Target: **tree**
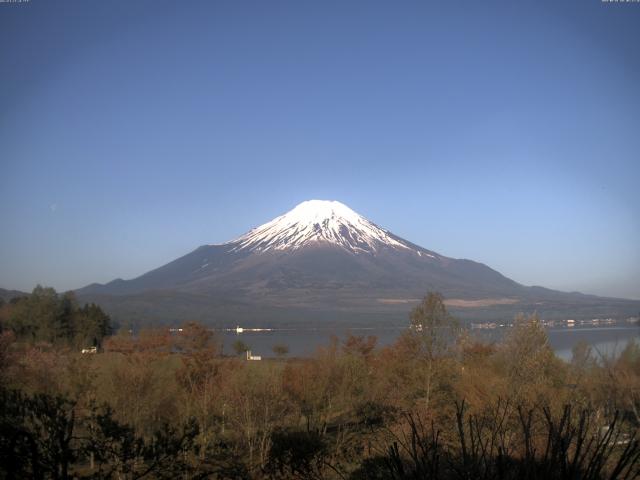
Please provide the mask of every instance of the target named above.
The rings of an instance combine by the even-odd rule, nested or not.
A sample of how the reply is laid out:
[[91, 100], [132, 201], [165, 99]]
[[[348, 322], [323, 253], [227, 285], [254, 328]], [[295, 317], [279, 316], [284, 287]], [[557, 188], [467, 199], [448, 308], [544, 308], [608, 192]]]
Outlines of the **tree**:
[[97, 305], [90, 303], [77, 310], [74, 316], [76, 345], [81, 346], [87, 346], [89, 345], [98, 347], [102, 345], [103, 339], [112, 334], [111, 318]]
[[321, 479], [326, 478], [323, 471], [329, 452], [325, 441], [317, 431], [295, 431], [275, 430], [271, 437], [271, 444], [265, 469], [273, 479]]
[[[0, 478], [68, 479], [75, 478], [125, 478], [129, 479], [150, 478], [193, 478], [194, 469], [189, 460], [188, 453], [195, 450], [193, 442], [198, 428], [192, 420], [177, 428], [164, 424], [147, 437], [137, 436], [132, 427], [118, 422], [109, 408], [92, 406], [90, 414], [83, 416], [78, 415], [75, 403], [64, 397], [41, 394], [30, 396], [14, 391], [8, 391], [0, 388]], [[87, 458], [93, 458], [88, 473], [85, 464]], [[200, 478], [204, 478], [207, 472], [202, 471]]]
[[410, 315], [412, 334], [417, 339], [418, 357], [424, 365], [425, 371], [425, 406], [429, 408], [438, 363], [440, 359], [450, 352], [459, 332], [459, 325], [456, 319], [448, 313], [441, 294], [434, 292], [429, 292], [423, 299], [412, 311]]
[[347, 355], [355, 355], [364, 357], [368, 357], [374, 349], [378, 340], [376, 336], [370, 335], [366, 337], [364, 336], [357, 336], [350, 334], [343, 342], [342, 350]]
[[7, 385], [9, 374], [15, 363], [16, 355], [12, 351], [12, 347], [15, 341], [15, 337], [12, 331], [0, 331], [0, 385]]
[[104, 349], [108, 352], [115, 352], [128, 354], [133, 352], [136, 347], [136, 340], [131, 329], [126, 327], [121, 327], [117, 332], [106, 339], [104, 343]]
[[613, 355], [602, 355], [601, 360], [603, 371], [603, 397], [610, 410], [619, 410], [635, 421], [636, 425], [640, 425], [640, 344], [635, 341], [630, 341], [617, 358]]
[[174, 346], [179, 352], [191, 355], [196, 354], [203, 354], [209, 356], [215, 356], [218, 352], [219, 341], [213, 331], [203, 325], [196, 322], [188, 322], [184, 324], [176, 335], [174, 341]]
[[198, 452], [193, 442], [198, 432], [196, 423], [191, 420], [177, 428], [164, 423], [150, 435], [142, 437], [137, 435], [131, 426], [119, 423], [113, 416], [113, 412], [108, 408], [96, 408], [91, 417], [90, 437], [85, 448], [88, 453], [93, 453], [96, 461], [97, 470], [90, 478], [124, 478], [132, 480], [146, 478], [171, 479], [178, 478], [206, 478], [206, 471], [201, 471], [197, 477], [191, 476], [196, 473], [194, 466], [189, 460], [189, 452]]
[[180, 368], [176, 372], [176, 379], [178, 384], [185, 393], [185, 401], [183, 406], [187, 417], [196, 417], [200, 428], [198, 438], [202, 456], [213, 443], [212, 429], [214, 417], [213, 412], [215, 404], [220, 394], [220, 380], [221, 364], [214, 359], [218, 346], [214, 333], [209, 329], [195, 322], [189, 322], [182, 327], [175, 340], [176, 349], [182, 352]]
[[284, 395], [280, 369], [272, 364], [260, 365], [260, 368], [251, 368], [245, 364], [229, 378], [225, 396], [226, 403], [230, 406], [227, 416], [229, 423], [239, 438], [241, 446], [248, 455], [248, 464], [251, 468], [264, 467], [268, 456], [271, 435], [277, 425], [281, 423], [289, 408], [289, 404]]
[[294, 411], [300, 415], [299, 419], [305, 421], [308, 432], [317, 428], [324, 434], [330, 419], [334, 414], [338, 406], [339, 387], [341, 382], [343, 370], [340, 365], [338, 351], [338, 341], [337, 337], [332, 336], [330, 344], [326, 347], [318, 349], [315, 359], [297, 364], [288, 363], [282, 371], [282, 383], [284, 393], [295, 407]]
[[289, 353], [289, 348], [287, 345], [283, 344], [277, 344], [273, 346], [272, 350], [275, 355], [280, 358], [284, 357], [285, 356]]
[[69, 471], [71, 465], [77, 460], [79, 452], [73, 445], [74, 431], [77, 423], [73, 403], [61, 397], [38, 394], [30, 398], [19, 392], [0, 389], [0, 427], [0, 459], [0, 478], [46, 478], [65, 479], [70, 478]]
[[37, 285], [29, 296], [16, 298], [3, 308], [0, 317], [4, 328], [12, 330], [18, 340], [30, 342], [43, 342], [66, 345], [74, 343], [78, 346], [85, 346], [89, 345], [99, 346], [104, 337], [111, 334], [111, 326], [110, 319], [99, 306], [92, 304], [80, 308], [72, 291], [59, 296], [53, 288], [47, 288]]
[[410, 315], [411, 324], [414, 331], [418, 333], [425, 353], [428, 357], [433, 358], [442, 355], [448, 351], [459, 332], [459, 323], [447, 310], [442, 295], [436, 292], [429, 292], [423, 299], [412, 311]]
[[77, 325], [75, 316], [78, 309], [77, 301], [73, 292], [67, 292], [61, 296], [58, 296], [58, 302], [57, 309], [52, 328], [52, 335], [51, 337], [54, 343], [65, 343], [72, 339], [75, 335]]
[[165, 356], [171, 352], [172, 346], [172, 339], [171, 334], [168, 328], [143, 328], [138, 333], [136, 344], [136, 349], [137, 351], [146, 353], [153, 357]]
[[133, 428], [136, 435], [149, 435], [163, 423], [175, 418], [177, 405], [175, 401], [177, 386], [175, 382], [175, 371], [171, 366], [172, 360], [165, 348], [160, 337], [159, 344], [155, 343], [155, 335], [151, 335], [153, 348], [137, 350], [127, 354], [115, 356], [113, 364], [101, 378], [101, 390], [115, 411], [117, 420], [128, 423]]
[[250, 347], [242, 341], [241, 340], [237, 340], [233, 343], [232, 347], [236, 354], [240, 355], [244, 353], [249, 350], [250, 350]]
[[[538, 316], [534, 314], [527, 317], [521, 314], [516, 317], [513, 325], [506, 335], [499, 352], [499, 362], [506, 374], [507, 388], [515, 400], [520, 403], [533, 402], [548, 394], [551, 387], [565, 385], [562, 376], [565, 370], [562, 363], [555, 355], [549, 343], [547, 334]], [[550, 396], [547, 400], [553, 400]]]
[[59, 321], [60, 307], [58, 296], [55, 290], [51, 288], [45, 288], [39, 285], [34, 288], [31, 295], [17, 299], [13, 304], [8, 315], [7, 323], [7, 327], [13, 331], [18, 339], [34, 342], [43, 341], [52, 343], [56, 340], [58, 333], [56, 329], [56, 323]]

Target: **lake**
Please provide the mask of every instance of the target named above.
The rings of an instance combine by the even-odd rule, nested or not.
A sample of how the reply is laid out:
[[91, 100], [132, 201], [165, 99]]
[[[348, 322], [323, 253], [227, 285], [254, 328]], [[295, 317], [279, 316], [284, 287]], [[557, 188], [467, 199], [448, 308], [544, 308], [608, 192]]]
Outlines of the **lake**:
[[[289, 346], [289, 357], [304, 357], [313, 355], [319, 347], [328, 345], [332, 336], [335, 335], [342, 339], [350, 333], [354, 335], [375, 335], [378, 339], [378, 347], [392, 344], [407, 327], [398, 325], [383, 327], [379, 326], [367, 328], [359, 327], [338, 329], [334, 328], [286, 328], [256, 331], [244, 330], [241, 334], [230, 330], [216, 332], [222, 336], [224, 353], [229, 354], [233, 352], [232, 344], [237, 340], [241, 340], [250, 347], [253, 354], [265, 357], [273, 357], [273, 345], [282, 344]], [[593, 346], [598, 352], [609, 355], [619, 353], [632, 340], [640, 341], [640, 327], [623, 322], [612, 325], [594, 326], [554, 327], [546, 328], [550, 343], [557, 355], [566, 360], [570, 360], [572, 348], [580, 341], [584, 341]], [[471, 330], [477, 337], [495, 341], [502, 337], [509, 327], [500, 327], [490, 330]]]

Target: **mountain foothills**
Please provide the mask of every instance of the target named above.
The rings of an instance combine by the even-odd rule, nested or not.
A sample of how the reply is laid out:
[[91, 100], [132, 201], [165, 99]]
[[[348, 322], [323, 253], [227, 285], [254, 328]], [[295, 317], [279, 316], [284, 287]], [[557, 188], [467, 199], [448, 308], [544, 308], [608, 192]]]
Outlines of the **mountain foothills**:
[[0, 288], [0, 301], [5, 301], [5, 302], [17, 297], [26, 296], [29, 294], [27, 293], [15, 290], [9, 290]]
[[202, 246], [182, 257], [131, 280], [118, 279], [106, 284], [92, 284], [75, 292], [83, 302], [96, 302], [117, 319], [132, 318], [163, 323], [188, 319], [204, 321], [216, 325], [235, 325], [238, 321], [259, 325], [304, 322], [327, 322], [358, 324], [377, 322], [405, 323], [409, 309], [428, 291], [440, 291], [447, 300], [449, 308], [462, 319], [511, 319], [516, 312], [536, 311], [545, 318], [624, 316], [635, 314], [640, 310], [640, 301], [606, 298], [521, 285], [483, 264], [470, 260], [449, 258], [405, 240], [373, 223], [339, 202], [311, 200], [227, 243]]

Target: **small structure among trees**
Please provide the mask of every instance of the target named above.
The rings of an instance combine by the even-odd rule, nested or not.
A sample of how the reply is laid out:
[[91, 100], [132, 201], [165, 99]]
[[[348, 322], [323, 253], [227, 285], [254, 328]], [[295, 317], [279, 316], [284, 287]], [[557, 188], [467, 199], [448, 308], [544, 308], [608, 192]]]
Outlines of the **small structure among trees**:
[[259, 361], [261, 360], [261, 356], [256, 356], [252, 355], [251, 349], [246, 351], [246, 356], [247, 360]]

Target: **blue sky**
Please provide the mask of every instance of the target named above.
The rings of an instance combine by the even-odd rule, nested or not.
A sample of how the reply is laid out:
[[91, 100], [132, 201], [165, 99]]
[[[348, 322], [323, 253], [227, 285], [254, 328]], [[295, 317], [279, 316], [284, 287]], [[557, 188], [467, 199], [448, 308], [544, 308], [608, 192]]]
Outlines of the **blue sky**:
[[396, 234], [442, 254], [481, 261], [524, 284], [640, 299], [640, 54], [640, 4], [605, 4], [598, 0], [510, 2], [242, 1], [33, 0], [20, 4], [0, 4], [0, 287], [30, 290], [38, 282], [61, 290], [142, 274], [203, 244], [227, 241], [307, 199], [337, 199]]

